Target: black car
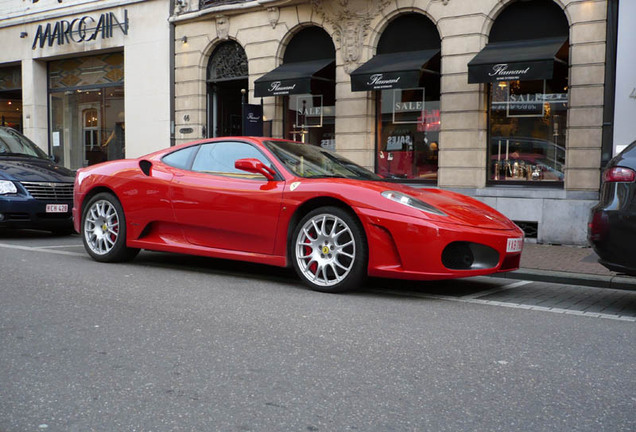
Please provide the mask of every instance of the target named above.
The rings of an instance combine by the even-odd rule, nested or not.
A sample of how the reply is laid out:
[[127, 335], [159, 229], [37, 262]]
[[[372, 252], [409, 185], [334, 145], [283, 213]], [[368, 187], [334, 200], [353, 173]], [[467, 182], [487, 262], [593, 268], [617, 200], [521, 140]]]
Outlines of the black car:
[[610, 270], [636, 276], [636, 140], [610, 161], [603, 173], [603, 180], [599, 204], [592, 208], [588, 228], [588, 238], [599, 258], [599, 262]]
[[0, 228], [25, 228], [47, 230], [57, 233], [72, 233], [72, 213], [74, 172], [57, 164], [33, 142], [12, 128], [0, 127]]

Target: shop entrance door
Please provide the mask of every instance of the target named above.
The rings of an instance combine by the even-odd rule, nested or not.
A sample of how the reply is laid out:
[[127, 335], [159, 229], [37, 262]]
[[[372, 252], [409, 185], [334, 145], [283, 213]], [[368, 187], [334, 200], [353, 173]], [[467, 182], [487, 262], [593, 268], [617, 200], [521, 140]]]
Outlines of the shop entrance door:
[[208, 83], [208, 116], [207, 137], [238, 136], [242, 135], [242, 100], [243, 96], [242, 91], [248, 88], [248, 79], [242, 79], [238, 80], [232, 80], [213, 83]]
[[247, 58], [244, 49], [236, 41], [226, 41], [217, 46], [212, 53], [209, 60], [207, 70], [207, 131], [205, 135], [209, 137], [236, 136], [242, 135], [242, 103], [247, 102], [248, 76]]

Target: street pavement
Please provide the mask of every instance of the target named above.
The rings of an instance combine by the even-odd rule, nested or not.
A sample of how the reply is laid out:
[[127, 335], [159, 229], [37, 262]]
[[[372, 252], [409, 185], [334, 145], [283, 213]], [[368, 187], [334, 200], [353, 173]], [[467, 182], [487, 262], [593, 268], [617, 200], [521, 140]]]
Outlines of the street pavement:
[[[631, 432], [635, 430], [633, 361], [635, 354], [636, 293], [631, 291], [492, 277], [414, 283], [372, 279], [358, 293], [328, 295], [307, 290], [290, 270], [183, 255], [143, 252], [132, 262], [112, 265], [94, 262], [85, 253], [79, 236], [58, 237], [45, 234], [0, 235], [0, 432], [27, 431], [324, 431], [549, 432], [556, 431]], [[560, 257], [571, 251], [548, 246]]]

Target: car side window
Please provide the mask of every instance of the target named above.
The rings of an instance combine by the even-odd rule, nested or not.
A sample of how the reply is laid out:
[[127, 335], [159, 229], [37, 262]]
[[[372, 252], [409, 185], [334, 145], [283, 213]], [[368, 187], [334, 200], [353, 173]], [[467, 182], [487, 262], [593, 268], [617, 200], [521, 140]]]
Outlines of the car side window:
[[269, 167], [273, 167], [271, 163], [257, 148], [247, 143], [239, 142], [216, 142], [201, 145], [201, 149], [196, 156], [192, 166], [192, 171], [204, 172], [219, 175], [246, 178], [256, 178], [261, 179], [266, 177], [259, 174], [254, 174], [235, 168], [235, 162], [240, 159], [249, 158], [254, 158], [259, 160]]
[[178, 150], [167, 155], [162, 158], [162, 161], [166, 164], [173, 167], [181, 169], [189, 169], [194, 154], [199, 147], [200, 146], [193, 146]]

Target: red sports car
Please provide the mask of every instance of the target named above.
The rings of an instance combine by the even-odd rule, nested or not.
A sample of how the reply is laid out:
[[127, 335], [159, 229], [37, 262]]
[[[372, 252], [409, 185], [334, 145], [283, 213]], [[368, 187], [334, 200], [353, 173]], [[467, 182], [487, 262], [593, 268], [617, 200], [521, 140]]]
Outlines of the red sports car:
[[523, 242], [523, 232], [507, 218], [481, 202], [463, 195], [433, 188], [421, 189], [390, 182], [334, 153], [315, 146], [279, 139], [244, 137], [226, 137], [203, 140], [165, 149], [137, 159], [111, 161], [79, 170], [75, 180], [73, 210], [75, 229], [81, 234], [88, 254], [98, 261], [114, 262], [132, 259], [142, 249], [190, 254], [255, 262], [278, 266], [293, 266], [302, 280], [312, 289], [328, 292], [338, 292], [358, 287], [366, 276], [426, 280], [476, 276], [518, 269]]

